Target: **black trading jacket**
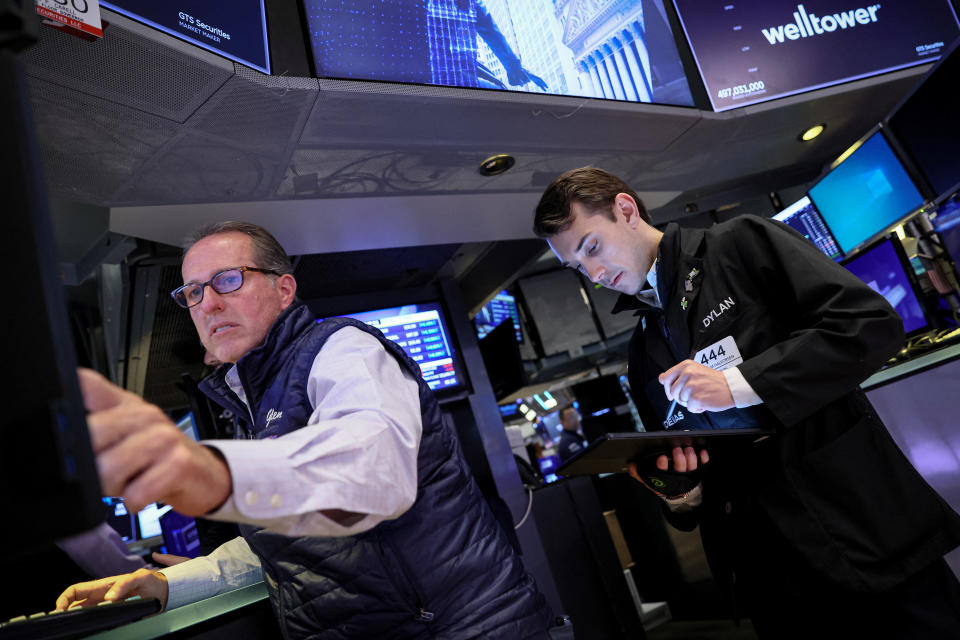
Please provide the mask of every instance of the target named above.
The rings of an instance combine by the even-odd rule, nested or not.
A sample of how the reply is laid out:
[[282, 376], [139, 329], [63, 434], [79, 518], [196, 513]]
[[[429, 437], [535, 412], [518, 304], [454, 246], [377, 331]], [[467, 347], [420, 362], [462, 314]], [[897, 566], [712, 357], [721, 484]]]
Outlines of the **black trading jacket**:
[[[743, 460], [711, 460], [712, 471], [704, 477], [704, 503], [691, 518], [671, 517], [671, 522], [685, 529], [703, 523], [704, 544], [710, 554], [709, 528], [727, 529], [725, 544], [712, 543], [714, 550], [726, 546], [729, 556], [751, 551], [731, 550], [730, 527], [717, 526], [737, 502], [767, 516], [785, 540], [819, 574], [858, 591], [883, 591], [960, 545], [960, 518], [928, 485], [899, 450], [858, 386], [901, 347], [904, 337], [901, 320], [885, 300], [786, 225], [745, 215], [706, 230], [667, 228], [660, 245], [657, 272], [662, 312], [640, 302], [635, 296], [621, 296], [614, 311], [633, 307], [641, 317], [630, 345], [629, 378], [639, 413], [648, 430], [663, 428], [668, 405], [656, 376], [680, 361], [731, 335], [743, 359], [738, 368], [764, 403], [755, 407], [713, 413], [687, 414], [670, 428], [683, 429], [761, 426], [774, 430], [777, 435], [752, 448]], [[712, 567], [736, 565], [736, 559], [710, 557]], [[723, 357], [711, 349], [699, 357]]]

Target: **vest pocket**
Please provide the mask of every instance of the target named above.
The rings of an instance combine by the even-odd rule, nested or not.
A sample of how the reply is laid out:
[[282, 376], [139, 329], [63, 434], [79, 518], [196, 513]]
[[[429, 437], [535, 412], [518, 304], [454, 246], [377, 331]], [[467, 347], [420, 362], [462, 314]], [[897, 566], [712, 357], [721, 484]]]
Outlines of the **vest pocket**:
[[427, 608], [427, 599], [414, 574], [395, 545], [387, 541], [384, 536], [379, 536], [379, 543], [377, 547], [383, 561], [383, 565], [401, 596], [407, 595], [406, 602], [412, 597], [412, 614], [415, 621], [425, 623], [432, 622], [436, 614]]

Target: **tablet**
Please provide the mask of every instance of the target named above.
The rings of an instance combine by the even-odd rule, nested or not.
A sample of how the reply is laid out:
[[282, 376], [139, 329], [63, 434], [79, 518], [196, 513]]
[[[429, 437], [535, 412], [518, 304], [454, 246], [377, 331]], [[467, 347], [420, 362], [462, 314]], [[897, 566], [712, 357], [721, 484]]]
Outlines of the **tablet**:
[[767, 438], [773, 433], [767, 429], [746, 428], [734, 429], [608, 433], [591, 443], [582, 451], [559, 466], [556, 471], [557, 475], [567, 476], [627, 472], [628, 461], [636, 456], [670, 452], [676, 446], [691, 446], [716, 451], [731, 447], [743, 447]]

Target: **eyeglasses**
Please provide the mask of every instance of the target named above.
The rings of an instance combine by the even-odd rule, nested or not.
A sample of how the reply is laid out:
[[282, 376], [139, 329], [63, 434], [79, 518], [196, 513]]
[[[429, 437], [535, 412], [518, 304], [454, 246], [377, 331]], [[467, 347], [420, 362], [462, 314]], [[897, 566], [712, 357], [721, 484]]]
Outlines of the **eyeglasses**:
[[245, 266], [241, 266], [224, 270], [215, 274], [209, 281], [202, 283], [188, 283], [172, 291], [171, 296], [178, 305], [184, 308], [190, 308], [202, 302], [204, 295], [205, 287], [209, 285], [217, 294], [224, 294], [236, 291], [244, 284], [244, 272], [248, 271], [276, 275], [283, 275], [276, 271]]

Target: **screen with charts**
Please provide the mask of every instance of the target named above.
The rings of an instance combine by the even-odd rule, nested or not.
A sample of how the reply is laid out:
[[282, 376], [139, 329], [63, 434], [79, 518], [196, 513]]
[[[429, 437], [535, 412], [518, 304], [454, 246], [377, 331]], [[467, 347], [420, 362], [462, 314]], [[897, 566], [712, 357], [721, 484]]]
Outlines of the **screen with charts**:
[[266, 19], [263, 0], [233, 0], [228, 3], [214, 3], [195, 0], [179, 0], [175, 3], [151, 2], [144, 0], [101, 0], [100, 5], [192, 44], [265, 73], [270, 74], [270, 66]]
[[433, 391], [450, 390], [461, 387], [464, 382], [457, 369], [454, 345], [444, 319], [441, 305], [437, 301], [376, 310], [346, 314], [342, 316], [353, 318], [379, 329], [387, 338], [400, 346], [420, 367], [424, 379]]
[[771, 217], [775, 220], [785, 223], [795, 230], [802, 234], [827, 256], [835, 260], [840, 260], [843, 255], [832, 234], [808, 197], [805, 196]]
[[491, 331], [504, 321], [509, 319], [513, 325], [517, 342], [523, 342], [519, 316], [515, 297], [505, 290], [499, 293], [478, 312], [474, 319], [478, 339], [482, 339]]
[[834, 0], [737, 0], [673, 0], [714, 110], [720, 111], [796, 94], [934, 61], [960, 33], [956, 17], [949, 0], [919, 0], [912, 2], [864, 3], [839, 3]]
[[808, 191], [808, 195], [838, 242], [841, 250], [846, 253], [889, 228], [903, 218], [919, 209], [926, 202], [880, 130], [876, 130], [840, 164], [828, 173]]
[[615, 4], [590, 2], [557, 2], [550, 0], [306, 0], [304, 6], [317, 74], [321, 77], [502, 90], [688, 106], [694, 103], [672, 31], [662, 2], [622, 0]]
[[918, 292], [910, 275], [911, 270], [898, 239], [893, 235], [885, 238], [845, 262], [844, 266], [872, 289], [884, 296], [902, 318], [905, 332], [911, 334], [928, 329], [928, 324]]

